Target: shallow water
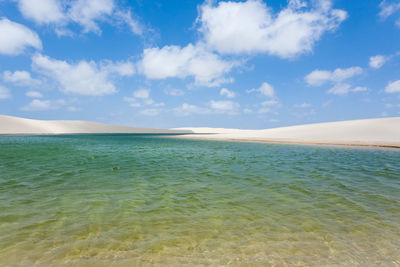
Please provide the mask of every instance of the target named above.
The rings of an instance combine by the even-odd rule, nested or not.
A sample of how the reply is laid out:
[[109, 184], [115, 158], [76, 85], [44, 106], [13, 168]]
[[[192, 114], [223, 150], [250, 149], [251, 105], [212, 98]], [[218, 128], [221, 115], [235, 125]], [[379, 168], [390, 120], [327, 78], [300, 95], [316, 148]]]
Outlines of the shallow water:
[[400, 150], [288, 145], [186, 140], [147, 135], [72, 135], [68, 136], [0, 136], [0, 265], [14, 266], [51, 265], [81, 266], [177, 265], [295, 265], [400, 266]]

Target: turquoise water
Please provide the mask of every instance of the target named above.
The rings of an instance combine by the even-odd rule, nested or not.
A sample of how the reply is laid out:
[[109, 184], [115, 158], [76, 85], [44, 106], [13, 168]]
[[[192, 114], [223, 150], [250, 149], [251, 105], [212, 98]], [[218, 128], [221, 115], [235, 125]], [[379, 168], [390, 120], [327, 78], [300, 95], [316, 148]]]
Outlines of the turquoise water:
[[228, 142], [183, 140], [168, 137], [145, 135], [74, 135], [68, 136], [0, 136], [0, 265], [13, 266], [79, 266], [186, 265], [293, 265], [400, 266], [400, 151], [396, 150]]

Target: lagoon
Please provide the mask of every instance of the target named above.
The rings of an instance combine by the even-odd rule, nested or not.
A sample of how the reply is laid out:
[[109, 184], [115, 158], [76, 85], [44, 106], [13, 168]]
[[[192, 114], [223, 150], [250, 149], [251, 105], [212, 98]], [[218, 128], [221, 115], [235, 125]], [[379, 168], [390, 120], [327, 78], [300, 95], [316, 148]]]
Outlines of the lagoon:
[[105, 266], [112, 264], [120, 266], [145, 265], [316, 265], [375, 265], [396, 266], [400, 264], [400, 150], [390, 149], [248, 143], [181, 139], [162, 135], [116, 134], [109, 135], [4, 136], [0, 137], [0, 265], [37, 266], [53, 265], [82, 266], [88, 265]]

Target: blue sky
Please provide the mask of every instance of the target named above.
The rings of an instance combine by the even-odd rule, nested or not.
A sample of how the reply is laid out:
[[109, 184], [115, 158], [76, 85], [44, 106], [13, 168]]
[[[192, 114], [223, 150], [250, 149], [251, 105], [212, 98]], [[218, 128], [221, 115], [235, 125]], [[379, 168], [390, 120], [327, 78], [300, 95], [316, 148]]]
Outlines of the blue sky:
[[356, 119], [400, 116], [400, 1], [328, 0], [215, 1], [173, 0], [158, 1], [78, 0], [0, 0], [0, 114], [39, 119], [79, 119], [134, 126], [165, 128], [192, 126], [227, 127], [258, 129], [308, 123]]

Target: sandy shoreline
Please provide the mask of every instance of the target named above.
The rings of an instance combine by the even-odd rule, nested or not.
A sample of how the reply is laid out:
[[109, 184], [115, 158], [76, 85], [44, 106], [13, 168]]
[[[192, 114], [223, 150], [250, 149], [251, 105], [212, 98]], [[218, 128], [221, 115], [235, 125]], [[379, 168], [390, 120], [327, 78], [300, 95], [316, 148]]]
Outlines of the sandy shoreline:
[[250, 142], [277, 143], [296, 144], [319, 145], [359, 146], [396, 148], [400, 148], [400, 116], [393, 118], [386, 118], [346, 121], [303, 125], [261, 130], [248, 130], [215, 128], [176, 128], [180, 130], [190, 130], [195, 134], [185, 135], [178, 138], [184, 138], [214, 140], [220, 140]]
[[181, 138], [197, 140], [227, 141], [241, 142], [254, 143], [259, 143], [282, 144], [291, 144], [306, 145], [329, 146], [358, 147], [372, 147], [387, 148], [400, 149], [400, 143], [374, 143], [352, 142], [345, 142], [323, 141], [311, 141], [295, 140], [273, 139], [267, 139], [245, 138], [219, 138], [207, 137], [207, 135], [186, 134], [184, 135], [174, 135], [171, 137], [177, 138]]
[[210, 140], [273, 143], [317, 145], [360, 146], [377, 147], [400, 148], [400, 117], [346, 121], [322, 123], [276, 128], [260, 130], [249, 130], [218, 128], [192, 127], [171, 129], [167, 130], [129, 127], [112, 125], [101, 123], [85, 121], [47, 121], [27, 119], [9, 116], [0, 115], [0, 135], [46, 135], [69, 134], [127, 134], [131, 133], [140, 134], [170, 134], [175, 138], [184, 138]]

